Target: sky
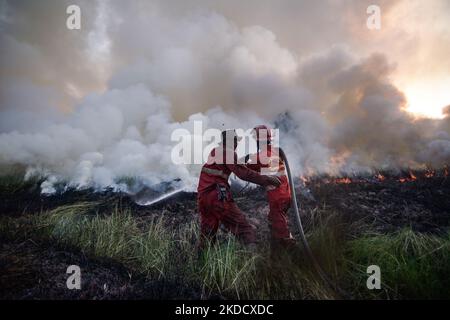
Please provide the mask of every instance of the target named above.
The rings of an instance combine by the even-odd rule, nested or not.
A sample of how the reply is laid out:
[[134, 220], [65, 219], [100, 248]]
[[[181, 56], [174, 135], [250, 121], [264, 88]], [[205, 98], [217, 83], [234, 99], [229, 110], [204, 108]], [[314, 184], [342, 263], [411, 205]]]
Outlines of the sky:
[[[80, 0], [0, 1], [0, 165], [23, 165], [30, 171], [47, 175], [49, 190], [61, 179], [75, 186], [111, 186], [125, 176], [137, 176], [150, 183], [179, 178], [195, 182], [197, 169], [189, 166], [173, 166], [170, 160], [171, 132], [177, 128], [191, 128], [194, 121], [203, 121], [206, 127], [253, 127], [261, 122], [284, 128], [283, 143], [290, 153], [298, 173], [329, 172], [423, 165], [443, 166], [450, 158], [450, 88], [450, 2], [443, 0], [420, 1], [416, 0], [381, 1], [349, 0], [307, 1], [290, 0], [206, 1]], [[73, 4], [81, 8], [81, 30], [68, 30], [66, 7]], [[366, 26], [369, 5], [377, 5], [381, 11], [381, 29], [372, 30]]]

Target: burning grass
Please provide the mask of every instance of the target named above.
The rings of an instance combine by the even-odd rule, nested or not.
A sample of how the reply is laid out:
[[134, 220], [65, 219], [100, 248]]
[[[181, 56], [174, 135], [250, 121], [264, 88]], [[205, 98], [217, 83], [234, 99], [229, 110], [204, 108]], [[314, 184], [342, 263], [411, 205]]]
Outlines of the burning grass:
[[[122, 197], [98, 194], [93, 196], [71, 194], [67, 199], [46, 207], [46, 198], [40, 199], [42, 207], [31, 206], [20, 215], [4, 213], [0, 218], [0, 232], [2, 241], [16, 247], [19, 253], [31, 240], [43, 252], [56, 245], [59, 251], [80, 253], [93, 261], [108, 259], [123, 266], [129, 273], [143, 280], [118, 297], [185, 298], [294, 299], [329, 299], [342, 298], [321, 280], [300, 248], [291, 252], [271, 251], [267, 244], [267, 228], [264, 215], [266, 204], [263, 195], [252, 190], [253, 195], [237, 199], [244, 212], [251, 213], [251, 218], [259, 221], [258, 232], [261, 244], [254, 250], [246, 249], [225, 233], [221, 233], [217, 244], [211, 246], [201, 255], [197, 256], [196, 243], [198, 230], [195, 197], [168, 201], [155, 207], [139, 207]], [[418, 198], [409, 194], [414, 187], [399, 182], [396, 178], [387, 176], [385, 180], [376, 182], [327, 183], [307, 181], [315, 200], [308, 201], [300, 197], [308, 237], [313, 251], [332, 280], [347, 292], [351, 298], [371, 299], [450, 298], [450, 237], [447, 224], [443, 223], [437, 233], [423, 233], [413, 229], [407, 224], [400, 225], [395, 230], [378, 228], [372, 219], [378, 214], [369, 215], [370, 209], [362, 215], [357, 206], [373, 200], [375, 204], [388, 194], [394, 202], [399, 197], [403, 202]], [[2, 272], [1, 282], [13, 278], [17, 283], [5, 287], [19, 288], [8, 292], [8, 297], [19, 298], [24, 297], [24, 287], [39, 287], [56, 280], [50, 275], [41, 282], [28, 282], [23, 286], [19, 276], [9, 277], [8, 272]], [[367, 266], [372, 264], [380, 265], [382, 275], [382, 290], [367, 290]], [[1, 189], [3, 197], [13, 202], [14, 196], [25, 197], [22, 193], [35, 195], [31, 185]], [[439, 200], [439, 188], [446, 188], [441, 177], [425, 177], [428, 182], [421, 182], [423, 177], [417, 173], [417, 188], [433, 183]], [[55, 297], [84, 298], [82, 289], [80, 295], [71, 296], [63, 290], [52, 296], [52, 288], [46, 291], [38, 290], [32, 298]], [[107, 263], [101, 268], [114, 273], [117, 268]], [[8, 256], [0, 256], [2, 260], [14, 259], [15, 252]], [[415, 194], [434, 196], [425, 189]], [[440, 212], [447, 207], [438, 207], [431, 209]], [[354, 207], [348, 207], [345, 201], [354, 202]], [[421, 203], [427, 204], [429, 200], [423, 198]], [[372, 205], [372, 211], [381, 210]], [[109, 294], [103, 293], [102, 298], [107, 298]], [[43, 264], [37, 259], [33, 264]], [[391, 206], [387, 210], [398, 210]], [[93, 286], [86, 282], [85, 287]]]

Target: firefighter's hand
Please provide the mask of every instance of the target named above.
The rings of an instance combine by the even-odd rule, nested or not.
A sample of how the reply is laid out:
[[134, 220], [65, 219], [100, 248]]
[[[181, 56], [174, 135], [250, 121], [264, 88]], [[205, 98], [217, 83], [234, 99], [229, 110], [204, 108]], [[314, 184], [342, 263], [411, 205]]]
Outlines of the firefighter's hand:
[[277, 187], [279, 187], [281, 184], [281, 182], [279, 178], [274, 176], [265, 176], [265, 178], [267, 185], [271, 185]]

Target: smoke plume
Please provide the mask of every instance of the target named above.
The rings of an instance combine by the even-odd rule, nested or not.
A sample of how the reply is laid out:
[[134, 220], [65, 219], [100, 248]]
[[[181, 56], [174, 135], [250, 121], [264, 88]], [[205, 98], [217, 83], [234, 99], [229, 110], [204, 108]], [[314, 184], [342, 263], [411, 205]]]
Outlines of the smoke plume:
[[[174, 164], [171, 159], [171, 133], [178, 128], [193, 130], [194, 121], [202, 121], [203, 128], [251, 128], [264, 122], [281, 129], [280, 143], [288, 155], [296, 174], [366, 172], [376, 169], [445, 165], [450, 159], [450, 108], [444, 109], [442, 119], [418, 118], [407, 111], [408, 99], [392, 79], [417, 60], [413, 54], [398, 66], [403, 49], [396, 45], [373, 48], [363, 40], [366, 14], [361, 1], [282, 2], [194, 1], [13, 1], [2, 0], [0, 4], [0, 166], [22, 165], [27, 168], [28, 175], [39, 174], [47, 177], [41, 188], [44, 193], [55, 192], [59, 183], [76, 188], [90, 187], [128, 189], [127, 178], [136, 178], [149, 186], [180, 179], [187, 188], [195, 189], [199, 166]], [[81, 30], [65, 30], [66, 6], [75, 3], [81, 6], [83, 21]], [[403, 3], [379, 2], [388, 17]], [[390, 35], [376, 39], [378, 43], [393, 41]], [[398, 37], [410, 34], [408, 29], [401, 29]]]

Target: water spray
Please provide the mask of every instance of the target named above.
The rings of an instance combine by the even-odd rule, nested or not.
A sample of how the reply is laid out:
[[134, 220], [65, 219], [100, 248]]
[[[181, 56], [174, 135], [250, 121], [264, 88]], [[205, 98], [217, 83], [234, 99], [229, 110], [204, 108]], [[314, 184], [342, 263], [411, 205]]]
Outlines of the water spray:
[[139, 203], [137, 202], [138, 205], [145, 206], [149, 206], [155, 204], [171, 197], [185, 190], [185, 187], [168, 192], [154, 199]]

